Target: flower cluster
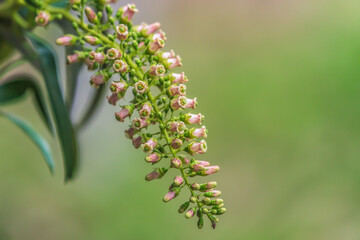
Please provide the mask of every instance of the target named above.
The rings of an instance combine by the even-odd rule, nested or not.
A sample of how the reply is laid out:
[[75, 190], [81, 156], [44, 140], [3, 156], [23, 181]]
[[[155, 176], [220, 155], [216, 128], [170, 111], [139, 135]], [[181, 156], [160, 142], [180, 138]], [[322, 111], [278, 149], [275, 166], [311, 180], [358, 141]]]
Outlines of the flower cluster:
[[[225, 214], [223, 200], [219, 198], [221, 192], [213, 189], [218, 185], [214, 181], [199, 183], [190, 179], [197, 176], [206, 176], [219, 172], [219, 167], [210, 165], [207, 161], [199, 160], [207, 151], [207, 129], [202, 124], [205, 117], [199, 113], [192, 113], [197, 107], [197, 98], [190, 98], [186, 97], [188, 79], [183, 72], [176, 72], [178, 67], [182, 66], [182, 60], [173, 50], [163, 51], [167, 39], [166, 35], [160, 28], [160, 23], [133, 25], [132, 21], [133, 15], [139, 11], [134, 4], [129, 4], [119, 9], [113, 18], [113, 9], [108, 5], [104, 6], [105, 11], [96, 12], [82, 1], [71, 0], [72, 8], [80, 13], [78, 19], [74, 18], [73, 23], [77, 35], [68, 34], [57, 39], [56, 44], [65, 46], [82, 45], [82, 51], [76, 51], [67, 57], [67, 64], [81, 61], [85, 63], [90, 71], [95, 71], [90, 80], [90, 84], [96, 88], [107, 83], [111, 93], [107, 98], [109, 104], [117, 106], [120, 99], [122, 99], [127, 91], [132, 91], [134, 98], [115, 113], [115, 119], [120, 122], [125, 122], [129, 118], [129, 127], [125, 132], [125, 136], [132, 141], [133, 146], [140, 149], [146, 154], [145, 161], [150, 164], [155, 165], [166, 164], [162, 167], [157, 167], [145, 177], [146, 182], [161, 178], [171, 169], [176, 169], [180, 175], [175, 177], [169, 187], [168, 191], [163, 198], [163, 202], [168, 202], [177, 197], [185, 186], [190, 192], [189, 200], [181, 205], [178, 212], [185, 213], [186, 218], [198, 217], [198, 227], [202, 229], [204, 222], [204, 216], [208, 217], [214, 229], [218, 220], [217, 215]], [[51, 17], [49, 13], [45, 11], [40, 11], [35, 20], [38, 25], [45, 27]]]

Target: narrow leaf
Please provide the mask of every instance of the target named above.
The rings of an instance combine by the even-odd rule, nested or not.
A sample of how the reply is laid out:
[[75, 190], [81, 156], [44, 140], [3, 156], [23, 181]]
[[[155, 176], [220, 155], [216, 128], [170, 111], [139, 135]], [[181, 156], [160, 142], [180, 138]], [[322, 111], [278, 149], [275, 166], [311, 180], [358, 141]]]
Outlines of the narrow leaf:
[[47, 141], [32, 128], [29, 124], [17, 117], [11, 114], [3, 112], [0, 112], [0, 116], [3, 116], [9, 119], [23, 131], [37, 146], [41, 152], [51, 173], [53, 174], [54, 172], [54, 163], [49, 145]]
[[0, 85], [0, 104], [6, 104], [11, 101], [20, 99], [24, 96], [27, 90], [31, 90], [34, 93], [36, 106], [39, 108], [42, 117], [45, 122], [47, 127], [49, 131], [53, 133], [53, 129], [51, 121], [50, 114], [47, 108], [44, 97], [40, 88], [36, 82], [32, 77], [25, 75], [15, 75], [10, 78]]
[[78, 164], [78, 160], [77, 141], [74, 129], [70, 119], [69, 114], [64, 103], [60, 85], [58, 66], [56, 60], [56, 55], [51, 46], [38, 37], [29, 32], [26, 35], [34, 47], [35, 52], [38, 57], [39, 69], [41, 71], [44, 78], [51, 103], [58, 134], [62, 147], [65, 166], [65, 181], [69, 180], [73, 178]]

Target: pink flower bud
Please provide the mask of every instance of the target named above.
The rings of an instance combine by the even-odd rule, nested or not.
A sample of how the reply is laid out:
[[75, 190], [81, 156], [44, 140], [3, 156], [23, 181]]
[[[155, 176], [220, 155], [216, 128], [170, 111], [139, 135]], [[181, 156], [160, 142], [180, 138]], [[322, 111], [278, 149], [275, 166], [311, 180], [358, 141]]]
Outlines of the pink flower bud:
[[209, 191], [204, 194], [205, 197], [217, 197], [221, 195], [221, 191], [215, 190], [211, 191]]
[[199, 164], [205, 167], [210, 166], [210, 163], [207, 161], [196, 160], [195, 163], [198, 164]]
[[190, 162], [188, 158], [181, 158], [183, 164], [189, 164]]
[[85, 13], [89, 22], [92, 23], [96, 23], [98, 22], [98, 18], [96, 14], [90, 7], [86, 7], [85, 9]]
[[205, 167], [203, 165], [199, 164], [195, 164], [191, 166], [191, 169], [196, 172], [200, 172], [205, 170]]
[[190, 130], [189, 134], [190, 136], [190, 138], [198, 138], [202, 137], [207, 138], [207, 130], [205, 126], [203, 126], [200, 128]]
[[193, 142], [188, 145], [187, 150], [189, 153], [193, 155], [193, 154], [197, 153], [202, 154], [206, 152], [207, 150], [207, 145], [205, 140], [200, 141], [199, 143]]
[[100, 42], [100, 40], [96, 37], [90, 35], [86, 35], [85, 37], [84, 35], [84, 40], [91, 45], [92, 45], [94, 46], [99, 44]]
[[71, 0], [69, 1], [71, 5], [77, 5], [81, 3], [81, 0]]
[[179, 55], [178, 55], [174, 58], [167, 59], [167, 63], [169, 64], [169, 68], [168, 66], [169, 69], [173, 69], [173, 68], [182, 66], [182, 61]]
[[139, 130], [143, 128], [148, 126], [149, 124], [149, 122], [147, 120], [138, 118], [135, 118], [133, 121], [133, 127], [137, 130]]
[[185, 107], [187, 103], [187, 98], [183, 96], [179, 96], [178, 98], [172, 99], [170, 104], [172, 109], [174, 110], [178, 110], [180, 108], [185, 108]]
[[148, 87], [146, 83], [142, 81], [139, 81], [135, 83], [135, 89], [138, 93], [142, 94], [146, 92], [148, 89]]
[[218, 166], [209, 166], [211, 167], [206, 167], [204, 171], [203, 171], [201, 175], [205, 176], [213, 174], [219, 171], [220, 169], [220, 167]]
[[107, 58], [111, 60], [115, 60], [116, 59], [121, 58], [122, 54], [120, 51], [120, 50], [113, 48], [112, 48], [108, 50], [107, 53]]
[[43, 26], [43, 27], [47, 26], [50, 19], [50, 14], [44, 11], [40, 11], [37, 16], [36, 15], [35, 21], [38, 26]]
[[177, 196], [178, 196], [179, 192], [180, 191], [175, 190], [173, 191], [171, 191], [166, 194], [163, 199], [164, 202], [168, 202], [173, 199]]
[[152, 54], [154, 53], [165, 46], [165, 41], [163, 39], [159, 38], [158, 38], [154, 40], [149, 43], [149, 45], [148, 49]]
[[120, 100], [119, 95], [116, 93], [112, 93], [110, 97], [107, 97], [108, 103], [115, 106], [118, 100]]
[[211, 189], [217, 186], [217, 182], [213, 181], [203, 184], [200, 185], [200, 189]]
[[173, 184], [174, 186], [178, 186], [182, 185], [184, 180], [183, 179], [181, 176], [176, 176], [173, 181]]
[[116, 29], [117, 38], [120, 40], [125, 40], [127, 39], [129, 34], [128, 31], [128, 27], [126, 25], [122, 24], [121, 24], [117, 26]]
[[88, 57], [90, 61], [99, 63], [103, 63], [105, 60], [105, 55], [103, 54], [105, 53], [92, 51], [90, 52]]
[[121, 111], [115, 113], [115, 116], [116, 120], [121, 121], [119, 122], [124, 122], [124, 119], [131, 116], [132, 112], [132, 108], [127, 106], [128, 107], [124, 107]]
[[177, 158], [175, 158], [171, 160], [171, 167], [175, 168], [179, 168], [182, 164], [181, 160]]
[[131, 21], [134, 14], [138, 12], [138, 8], [137, 10], [135, 4], [127, 4], [123, 9], [123, 14], [122, 12], [121, 18], [127, 20], [127, 21]]
[[186, 125], [182, 122], [172, 122], [171, 124], [170, 122], [169, 129], [172, 132], [176, 132], [180, 134], [183, 134], [186, 128]]
[[141, 146], [142, 142], [142, 137], [140, 136], [136, 137], [138, 138], [133, 138], [132, 141], [133, 146], [137, 149], [138, 148]]
[[157, 170], [155, 170], [153, 171], [147, 175], [146, 174], [145, 180], [148, 181], [154, 180], [159, 178], [160, 174]]
[[110, 86], [110, 89], [112, 93], [118, 93], [116, 94], [126, 91], [128, 86], [127, 83], [122, 80], [118, 82], [112, 82]]
[[141, 24], [134, 27], [138, 32], [140, 32], [145, 29], [145, 28], [147, 25], [147, 23], [143, 22]]
[[169, 88], [170, 95], [173, 96], [179, 95], [184, 96], [186, 93], [186, 85], [182, 84], [178, 85], [179, 86], [175, 85], [171, 85]]
[[154, 164], [160, 161], [161, 160], [161, 156], [157, 153], [153, 153], [149, 155], [145, 158], [145, 160], [146, 162]]
[[96, 87], [96, 88], [105, 83], [105, 78], [103, 74], [99, 73], [98, 73], [95, 75], [91, 76], [90, 84], [94, 87]]
[[159, 22], [155, 22], [149, 25], [144, 26], [145, 33], [148, 35], [155, 33], [156, 31], [160, 29], [161, 25]]
[[173, 139], [171, 143], [171, 147], [174, 149], [177, 149], [181, 147], [182, 145], [183, 144], [181, 139]]
[[115, 72], [125, 73], [128, 69], [128, 66], [124, 61], [120, 60], [115, 60], [114, 65], [113, 63], [113, 68]]
[[184, 120], [183, 121], [187, 124], [194, 124], [196, 123], [201, 124], [205, 117], [199, 113], [200, 114], [187, 114], [184, 116]]
[[150, 104], [148, 103], [144, 103], [144, 104], [140, 110], [139, 113], [140, 117], [144, 119], [148, 118], [151, 114], [152, 110], [152, 108]]
[[172, 50], [168, 51], [170, 52], [166, 52], [162, 53], [162, 58], [167, 59], [171, 58], [175, 58], [175, 56], [176, 56], [174, 51]]
[[174, 73], [171, 75], [173, 80], [172, 81], [173, 84], [182, 83], [186, 83], [188, 82], [188, 78], [186, 77], [184, 72], [180, 73], [182, 74]]
[[68, 34], [64, 36], [57, 39], [56, 38], [56, 43], [57, 45], [66, 46], [71, 46], [76, 42], [77, 38], [76, 36], [69, 34]]
[[145, 153], [147, 153], [152, 152], [155, 147], [156, 147], [157, 143], [157, 142], [154, 138], [150, 138], [147, 142], [142, 145], [142, 148]]
[[125, 133], [125, 137], [129, 139], [132, 139], [135, 133], [135, 129], [131, 127], [129, 129], [124, 131]]
[[71, 64], [77, 62], [79, 62], [80, 58], [78, 53], [74, 53], [76, 54], [68, 55], [67, 58], [67, 64]]
[[154, 65], [150, 67], [149, 72], [152, 76], [158, 76], [162, 77], [164, 75], [165, 71], [165, 69], [163, 65], [159, 64], [155, 65]]
[[185, 213], [185, 217], [188, 219], [193, 217], [195, 215], [196, 209], [194, 208], [192, 208]]
[[88, 56], [85, 60], [85, 64], [87, 65], [88, 70], [92, 70], [96, 69], [97, 65], [98, 64], [93, 61], [89, 59], [89, 58]]
[[165, 32], [164, 32], [161, 30], [158, 31], [158, 32], [154, 34], [152, 39], [155, 40], [159, 38], [165, 41], [167, 40]]

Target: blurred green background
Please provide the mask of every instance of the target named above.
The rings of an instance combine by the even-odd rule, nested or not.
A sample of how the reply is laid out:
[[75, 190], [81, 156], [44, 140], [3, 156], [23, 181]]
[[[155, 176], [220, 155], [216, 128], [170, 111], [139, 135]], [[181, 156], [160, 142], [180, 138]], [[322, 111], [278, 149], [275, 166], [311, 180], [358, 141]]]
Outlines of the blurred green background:
[[[75, 239], [79, 240], [118, 239], [202, 239], [347, 240], [360, 240], [360, 15], [360, 1], [352, 0], [311, 1], [287, 0], [229, 0], [169, 1], [163, 0], [133, 1], [141, 12], [134, 18], [136, 23], [160, 21], [167, 36], [167, 49], [174, 49], [184, 60], [183, 70], [189, 78], [188, 95], [199, 99], [198, 111], [206, 116], [205, 124], [209, 130], [208, 152], [202, 159], [221, 166], [221, 171], [207, 179], [217, 181], [228, 211], [221, 219], [216, 230], [211, 230], [208, 221], [203, 230], [196, 229], [196, 219], [187, 220], [176, 212], [186, 194], [166, 204], [161, 201], [175, 172], [167, 175], [161, 181], [145, 182], [144, 177], [152, 168], [143, 161], [144, 153], [135, 149], [123, 135], [126, 125], [117, 123], [113, 117], [114, 107], [104, 103], [85, 131], [80, 134], [81, 150], [81, 167], [76, 180], [64, 185], [61, 157], [55, 141], [51, 143], [57, 157], [55, 177], [51, 177], [39, 151], [13, 124], [0, 118], [0, 239], [29, 239], [46, 240]], [[50, 140], [29, 95], [26, 101], [3, 108], [26, 118]], [[94, 91], [87, 85], [90, 74], [84, 71], [80, 83], [80, 91], [73, 114], [74, 118], [85, 108], [89, 91]], [[36, 31], [52, 41], [62, 34], [55, 26], [51, 26], [48, 33], [43, 30]], [[61, 58], [65, 54], [62, 48], [56, 46]], [[120, 1], [119, 6], [128, 2]]]

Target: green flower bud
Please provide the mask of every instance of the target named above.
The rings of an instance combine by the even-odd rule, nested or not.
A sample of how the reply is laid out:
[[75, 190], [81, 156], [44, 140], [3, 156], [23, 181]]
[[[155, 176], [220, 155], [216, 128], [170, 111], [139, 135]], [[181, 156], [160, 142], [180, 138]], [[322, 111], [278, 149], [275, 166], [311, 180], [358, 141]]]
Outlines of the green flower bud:
[[204, 224], [204, 222], [203, 218], [199, 218], [198, 222], [197, 223], [197, 227], [200, 229], [202, 229]]
[[196, 208], [192, 208], [186, 212], [185, 217], [188, 219], [192, 218], [195, 214], [196, 210]]
[[195, 198], [197, 197], [191, 196], [189, 200], [191, 201], [189, 202], [195, 203], [197, 199]]
[[181, 213], [182, 213], [186, 211], [190, 204], [190, 201], [184, 203], [179, 207], [178, 212]]

